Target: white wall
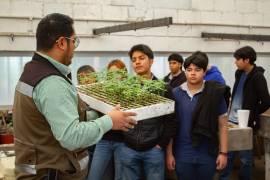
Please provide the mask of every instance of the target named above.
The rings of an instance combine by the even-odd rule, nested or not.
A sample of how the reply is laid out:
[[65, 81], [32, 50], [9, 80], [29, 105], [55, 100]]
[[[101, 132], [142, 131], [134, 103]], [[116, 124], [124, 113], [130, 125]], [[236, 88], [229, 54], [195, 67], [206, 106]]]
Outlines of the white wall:
[[[15, 88], [25, 63], [31, 59], [31, 54], [23, 54], [23, 56], [14, 54], [13, 56], [3, 57], [4, 55], [0, 53], [0, 65], [1, 69], [0, 74], [0, 105], [9, 105], [13, 104], [13, 99]], [[76, 53], [72, 63], [71, 68], [73, 76], [73, 83], [76, 84], [77, 83], [76, 76], [77, 69], [81, 66], [87, 64], [92, 66], [98, 71], [105, 69], [109, 61], [117, 58], [123, 60], [127, 66], [128, 71], [132, 74], [132, 69], [129, 58], [126, 51], [119, 53]], [[222, 72], [227, 84], [232, 87], [234, 82], [234, 71], [236, 70], [236, 66], [234, 64], [234, 60], [231, 53], [224, 54], [208, 53], [210, 64], [217, 65], [221, 72]], [[170, 53], [155, 53], [155, 57], [154, 62], [152, 68], [152, 72], [159, 78], [163, 78], [169, 71], [167, 58]], [[266, 69], [266, 71], [264, 74], [267, 79], [268, 83], [268, 89], [270, 89], [270, 69], [269, 56], [259, 54], [256, 64]], [[187, 57], [190, 53], [186, 53], [182, 56]]]
[[[232, 52], [237, 48], [247, 44], [251, 45], [259, 52], [265, 52], [269, 53], [270, 46], [270, 42], [241, 41], [225, 40], [206, 40], [201, 38], [201, 32], [232, 33], [259, 34], [270, 34], [270, 0], [0, 0], [0, 50], [5, 51], [33, 51], [35, 48], [35, 43], [34, 34], [40, 18], [49, 13], [56, 12], [64, 13], [69, 15], [75, 19], [75, 26], [77, 33], [82, 38], [78, 51], [126, 51], [133, 45], [137, 43], [145, 43], [151, 46], [154, 51], [165, 52], [171, 51], [190, 52], [199, 49], [208, 52]], [[99, 36], [93, 36], [92, 33], [93, 28], [101, 27], [136, 21], [146, 20], [172, 16], [174, 24], [169, 27], [161, 27], [127, 32], [115, 33]], [[16, 34], [13, 42], [9, 35], [11, 33]]]

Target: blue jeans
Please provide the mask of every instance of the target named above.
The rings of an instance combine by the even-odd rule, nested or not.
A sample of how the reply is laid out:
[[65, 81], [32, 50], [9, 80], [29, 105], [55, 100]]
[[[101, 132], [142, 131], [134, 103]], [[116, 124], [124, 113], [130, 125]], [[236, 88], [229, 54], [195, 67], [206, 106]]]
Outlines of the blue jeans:
[[147, 180], [164, 180], [164, 171], [165, 167], [164, 162], [164, 152], [161, 148], [154, 147], [149, 150], [145, 151], [137, 151], [130, 148], [123, 144], [120, 149], [119, 154], [121, 154], [120, 158], [119, 159], [121, 164], [122, 170], [122, 179], [125, 180], [139, 180], [141, 176], [141, 171], [143, 165], [143, 167], [144, 173]]
[[216, 171], [216, 158], [214, 157], [212, 158], [208, 158], [203, 161], [199, 160], [199, 158], [194, 158], [193, 161], [189, 162], [176, 161], [176, 171], [178, 178], [178, 179], [185, 180], [212, 180]]
[[244, 150], [242, 151], [233, 151], [229, 152], [228, 157], [228, 162], [227, 166], [220, 174], [220, 180], [229, 180], [229, 177], [233, 168], [233, 163], [236, 153], [239, 152], [240, 160], [241, 164], [240, 166], [239, 175], [238, 175], [240, 180], [249, 180], [251, 179], [252, 171], [252, 165], [253, 161], [252, 154], [252, 150]]
[[90, 169], [90, 167], [92, 163], [93, 156], [95, 148], [95, 145], [88, 147], [89, 161], [88, 166]]
[[[96, 146], [93, 157], [92, 162], [87, 180], [114, 180], [112, 179], [118, 180], [120, 177], [121, 169], [117, 154], [115, 155], [117, 150], [120, 146], [122, 143], [106, 140], [101, 140], [96, 145]], [[110, 167], [110, 162], [114, 157], [115, 173], [115, 177], [113, 177], [113, 173], [111, 173], [113, 167]]]

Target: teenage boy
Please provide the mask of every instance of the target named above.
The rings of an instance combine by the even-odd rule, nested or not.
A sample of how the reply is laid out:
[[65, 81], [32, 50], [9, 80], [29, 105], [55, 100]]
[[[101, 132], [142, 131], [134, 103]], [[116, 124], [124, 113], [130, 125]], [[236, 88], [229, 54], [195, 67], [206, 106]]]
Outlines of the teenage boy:
[[[229, 113], [229, 120], [230, 122], [238, 124], [237, 114], [237, 110], [241, 109], [245, 109], [250, 110], [248, 126], [253, 128], [253, 134], [257, 134], [256, 133], [260, 126], [259, 121], [259, 115], [267, 110], [270, 106], [270, 98], [267, 86], [266, 80], [263, 74], [264, 70], [262, 67], [257, 67], [255, 63], [256, 59], [256, 53], [254, 49], [249, 46], [245, 46], [235, 51], [234, 55], [235, 59], [235, 63], [237, 67], [235, 74], [235, 81], [232, 94], [232, 100], [231, 107]], [[241, 165], [239, 173], [239, 179], [247, 180], [251, 179], [252, 165], [252, 150], [244, 150], [239, 152]], [[233, 163], [236, 152], [229, 152], [228, 157], [228, 165], [221, 174], [220, 180], [228, 180], [233, 167]]]
[[216, 169], [221, 170], [226, 166], [227, 162], [227, 110], [224, 98], [225, 86], [215, 81], [204, 81], [203, 79], [207, 68], [208, 60], [203, 53], [198, 51], [193, 54], [185, 60], [184, 65], [187, 81], [173, 90], [176, 103], [176, 112], [179, 125], [179, 130], [173, 141], [168, 145], [166, 157], [168, 170], [176, 170], [177, 176], [182, 180], [190, 180], [201, 179], [208, 180], [213, 179]]
[[[122, 168], [122, 180], [137, 180], [141, 177], [142, 167], [147, 180], [164, 180], [164, 173], [165, 167], [164, 158], [164, 154], [167, 145], [169, 141], [175, 134], [177, 130], [177, 123], [175, 119], [174, 112], [173, 114], [168, 115], [139, 121], [137, 125], [129, 132], [124, 134], [124, 142], [125, 142], [117, 153], [119, 157]], [[158, 80], [151, 71], [151, 67], [153, 63], [154, 56], [152, 50], [148, 46], [143, 44], [139, 44], [132, 47], [129, 53], [131, 60], [133, 68], [137, 75], [145, 78], [151, 80]], [[165, 96], [172, 99], [172, 94], [169, 88]]]
[[[93, 77], [89, 76], [96, 71], [95, 70], [92, 66], [88, 65], [84, 65], [80, 67], [79, 67], [77, 71], [77, 79], [78, 85], [81, 85], [94, 83], [96, 82], [96, 78], [95, 80], [94, 75]], [[82, 76], [83, 78], [80, 77]]]
[[[226, 89], [224, 95], [224, 96], [226, 103], [227, 107], [228, 107], [230, 103], [231, 93], [231, 88], [227, 85], [226, 84], [225, 80], [222, 75], [222, 74], [218, 68], [219, 67], [209, 64], [208, 64], [206, 72], [204, 78], [205, 81], [209, 81], [209, 80], [218, 82], [224, 85], [226, 85]], [[206, 59], [208, 59], [208, 57], [206, 53], [201, 53], [200, 51], [196, 51], [199, 53], [204, 56], [205, 56]], [[195, 55], [195, 54], [196, 53], [192, 54]]]
[[174, 53], [168, 57], [169, 66], [170, 70], [170, 73], [166, 76], [164, 77], [164, 81], [169, 84], [172, 88], [174, 88], [180, 85], [184, 82], [186, 81], [186, 77], [184, 71], [182, 71], [183, 58], [180, 54]]
[[225, 80], [222, 75], [222, 74], [218, 68], [217, 66], [212, 65], [208, 65], [205, 77], [204, 76], [204, 80], [208, 81], [209, 80], [214, 80], [222, 84], [226, 84]]

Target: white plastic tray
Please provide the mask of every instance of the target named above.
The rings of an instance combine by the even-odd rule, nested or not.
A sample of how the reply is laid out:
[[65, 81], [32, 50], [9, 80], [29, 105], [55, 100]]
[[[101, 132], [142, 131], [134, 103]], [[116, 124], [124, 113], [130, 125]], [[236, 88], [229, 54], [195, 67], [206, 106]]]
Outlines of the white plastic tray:
[[[129, 111], [134, 112], [138, 115], [135, 118], [137, 121], [151, 118], [173, 113], [174, 111], [174, 101], [168, 99], [166, 102], [155, 104], [150, 105], [137, 108], [129, 109], [122, 109], [125, 111]], [[100, 112], [105, 114], [110, 111], [115, 107], [100, 100], [93, 97], [87, 95], [79, 91], [79, 94], [82, 100], [86, 102], [90, 107]]]

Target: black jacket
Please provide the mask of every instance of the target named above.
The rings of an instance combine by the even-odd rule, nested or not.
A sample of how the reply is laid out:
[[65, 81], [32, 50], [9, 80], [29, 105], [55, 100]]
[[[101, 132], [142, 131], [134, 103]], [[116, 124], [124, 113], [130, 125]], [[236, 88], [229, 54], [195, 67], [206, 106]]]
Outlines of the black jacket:
[[[243, 91], [243, 96], [242, 109], [246, 109], [250, 110], [250, 112], [248, 126], [254, 128], [254, 130], [258, 130], [260, 126], [259, 121], [259, 115], [267, 110], [270, 106], [270, 98], [266, 80], [263, 74], [264, 70], [262, 67], [257, 67], [254, 63], [254, 67], [252, 70], [247, 76], [247, 78], [244, 84]], [[238, 70], [237, 70], [235, 74], [235, 83], [233, 88], [232, 97], [232, 101], [233, 99], [241, 76], [244, 71]]]
[[182, 71], [179, 75], [174, 77], [171, 79], [169, 78], [171, 74], [170, 73], [166, 76], [165, 76], [163, 80], [165, 80], [163, 81], [167, 83], [173, 88], [174, 88], [181, 85], [182, 83], [186, 82], [186, 77], [184, 72]]
[[219, 143], [218, 134], [218, 116], [219, 116], [218, 112], [218, 108], [220, 104], [224, 98], [224, 95], [226, 91], [226, 86], [219, 83], [215, 81], [206, 81], [205, 86], [200, 96], [193, 112], [192, 121], [191, 135], [192, 141], [192, 145], [195, 147], [199, 145], [201, 137], [202, 136], [209, 138], [210, 144], [213, 149], [210, 149], [209, 153], [213, 154], [217, 154], [218, 152]]
[[[124, 141], [127, 146], [135, 150], [142, 151], [147, 150], [157, 145], [161, 146], [164, 149], [168, 145], [169, 141], [172, 137], [176, 135], [178, 124], [176, 118], [175, 113], [174, 113], [167, 115], [139, 121], [138, 122], [134, 129], [129, 130], [129, 131], [124, 133]], [[171, 87], [167, 86], [167, 91], [164, 96], [173, 100], [173, 96]], [[157, 78], [153, 76], [152, 80], [157, 80]]]
[[123, 136], [122, 131], [118, 130], [112, 130], [108, 131], [108, 132], [104, 134], [102, 139], [105, 140], [118, 142], [122, 142], [124, 137]]

